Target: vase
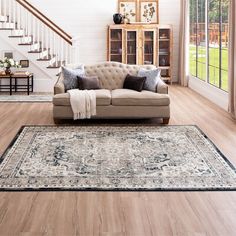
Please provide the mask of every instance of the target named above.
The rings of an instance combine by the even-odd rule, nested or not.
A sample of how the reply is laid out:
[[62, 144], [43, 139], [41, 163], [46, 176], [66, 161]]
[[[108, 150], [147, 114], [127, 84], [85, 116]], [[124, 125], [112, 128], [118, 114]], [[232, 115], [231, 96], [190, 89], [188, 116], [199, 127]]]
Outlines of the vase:
[[118, 13], [113, 15], [113, 20], [115, 24], [121, 24], [123, 20], [123, 15], [122, 15]]
[[11, 70], [10, 67], [6, 67], [5, 69], [5, 73], [6, 75], [10, 75], [11, 74]]

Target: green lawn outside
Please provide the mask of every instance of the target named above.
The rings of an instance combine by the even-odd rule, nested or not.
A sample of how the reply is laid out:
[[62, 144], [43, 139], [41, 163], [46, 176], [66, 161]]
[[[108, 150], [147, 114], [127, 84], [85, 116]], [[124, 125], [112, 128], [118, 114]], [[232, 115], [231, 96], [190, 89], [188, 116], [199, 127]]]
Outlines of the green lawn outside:
[[[219, 87], [219, 48], [209, 48], [209, 79], [210, 83], [218, 87]], [[205, 81], [207, 79], [206, 76], [206, 64], [207, 60], [206, 55], [206, 48], [202, 46], [198, 46], [198, 78]], [[227, 73], [228, 67], [228, 49], [223, 47], [222, 52], [222, 89], [226, 91], [228, 91], [228, 71]], [[190, 45], [190, 57], [189, 55], [190, 63], [190, 73], [194, 76], [196, 76], [196, 46], [194, 45]]]

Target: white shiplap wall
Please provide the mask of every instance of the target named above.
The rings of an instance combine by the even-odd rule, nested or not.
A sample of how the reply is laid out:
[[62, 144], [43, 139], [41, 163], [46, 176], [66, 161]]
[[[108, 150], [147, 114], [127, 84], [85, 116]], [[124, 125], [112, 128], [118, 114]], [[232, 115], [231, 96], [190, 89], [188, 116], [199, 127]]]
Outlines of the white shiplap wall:
[[[117, 10], [118, 0], [66, 0], [30, 0], [30, 2], [61, 27], [67, 32], [74, 36], [78, 37], [80, 41], [80, 61], [83, 63], [88, 64], [106, 60], [107, 30], [107, 25], [112, 23], [112, 16]], [[159, 9], [160, 17], [160, 24], [172, 24], [174, 27], [174, 79], [177, 80], [178, 60], [178, 50], [179, 32], [180, 0], [159, 0], [160, 11]]]

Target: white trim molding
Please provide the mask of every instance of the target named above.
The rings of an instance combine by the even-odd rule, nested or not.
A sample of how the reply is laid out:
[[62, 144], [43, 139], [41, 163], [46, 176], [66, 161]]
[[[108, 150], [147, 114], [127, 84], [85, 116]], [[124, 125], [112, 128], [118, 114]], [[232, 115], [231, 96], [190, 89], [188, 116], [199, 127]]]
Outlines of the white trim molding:
[[195, 77], [190, 76], [189, 81], [189, 88], [190, 88], [208, 99], [225, 110], [228, 111], [228, 93], [214, 86]]

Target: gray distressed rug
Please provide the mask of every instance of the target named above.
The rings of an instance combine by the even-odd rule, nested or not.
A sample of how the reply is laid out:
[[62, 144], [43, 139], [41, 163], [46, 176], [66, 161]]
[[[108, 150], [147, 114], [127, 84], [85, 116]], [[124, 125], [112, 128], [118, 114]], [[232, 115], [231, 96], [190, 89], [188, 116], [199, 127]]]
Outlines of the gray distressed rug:
[[25, 126], [19, 133], [2, 157], [0, 167], [0, 190], [109, 190], [149, 190], [158, 191], [213, 190], [236, 190], [236, 171], [232, 164], [226, 159], [205, 135], [195, 126], [167, 126], [163, 127], [149, 126], [62, 126], [35, 126], [31, 127]]
[[20, 102], [52, 102], [53, 95], [10, 95], [0, 95], [0, 102], [5, 102], [9, 103]]

